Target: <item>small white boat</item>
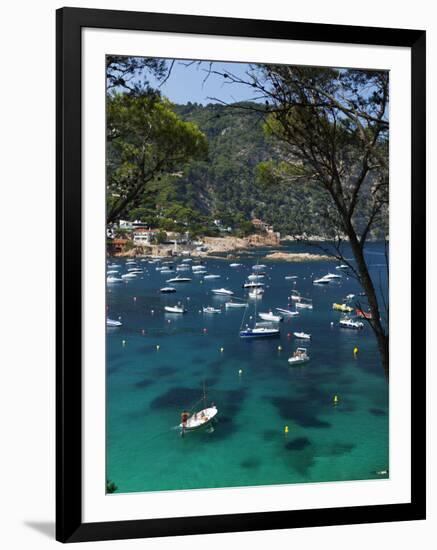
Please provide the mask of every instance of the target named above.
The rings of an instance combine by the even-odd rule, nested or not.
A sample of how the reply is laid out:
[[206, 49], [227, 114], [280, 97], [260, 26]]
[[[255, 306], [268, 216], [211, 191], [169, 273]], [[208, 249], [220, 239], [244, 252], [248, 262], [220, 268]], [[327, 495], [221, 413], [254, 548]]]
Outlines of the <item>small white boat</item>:
[[256, 298], [254, 299], [262, 298], [262, 296], [264, 293], [264, 289], [262, 288], [256, 288], [249, 292], [248, 296], [251, 298]]
[[301, 298], [299, 302], [296, 302], [296, 308], [299, 309], [307, 309], [312, 310], [313, 308], [312, 300], [307, 298]]
[[203, 307], [203, 313], [212, 314], [216, 314], [221, 313], [221, 309], [212, 307], [213, 306], [209, 306], [207, 307]]
[[108, 276], [106, 280], [108, 284], [117, 283], [117, 282], [121, 282], [122, 280], [121, 278], [112, 276]]
[[193, 275], [204, 275], [208, 272], [205, 270], [198, 270], [193, 272]]
[[302, 299], [301, 294], [296, 290], [292, 290], [291, 293], [290, 299], [293, 301], [300, 302]]
[[346, 300], [351, 300], [355, 298], [355, 294], [349, 294], [346, 296]]
[[158, 266], [154, 269], [157, 271], [160, 271], [164, 268], [162, 266]]
[[299, 315], [299, 312], [297, 311], [292, 310], [284, 308], [276, 308], [276, 310], [286, 316], [295, 316]]
[[231, 262], [230, 267], [234, 268], [239, 267], [243, 264], [240, 263], [232, 263]]
[[188, 271], [192, 268], [187, 264], [181, 264], [176, 267], [176, 271]]
[[171, 269], [167, 268], [162, 268], [160, 272], [162, 274], [166, 275], [174, 273], [175, 272]]
[[[192, 431], [203, 427], [209, 424], [215, 417], [218, 413], [218, 408], [214, 405], [211, 406], [191, 415], [188, 413], [183, 413], [182, 417], [182, 421], [179, 425], [183, 435], [185, 431]], [[184, 414], [188, 415], [184, 418]]]
[[310, 358], [307, 352], [307, 349], [305, 348], [298, 347], [293, 354], [288, 360], [288, 364], [295, 365], [300, 364], [308, 362]]
[[234, 292], [230, 290], [224, 288], [220, 288], [218, 289], [212, 289], [211, 292], [216, 295], [233, 296], [234, 294]]
[[181, 305], [177, 305], [175, 306], [165, 306], [164, 308], [166, 312], [171, 313], [182, 314], [186, 313], [186, 309]]
[[313, 280], [313, 284], [316, 285], [323, 285], [328, 284], [330, 283], [330, 279], [323, 277], [321, 277], [321, 278]]
[[160, 289], [161, 294], [162, 293], [172, 293], [176, 292], [176, 288], [172, 287], [164, 287]]
[[118, 327], [122, 326], [122, 322], [108, 318], [106, 320], [106, 326], [111, 327]]
[[122, 274], [121, 277], [123, 279], [132, 279], [137, 277], [137, 274], [135, 273], [125, 273], [127, 274]]
[[337, 271], [338, 270], [343, 270], [348, 269], [348, 266], [344, 264], [340, 264], [342, 265], [336, 266]]
[[360, 321], [355, 321], [349, 318], [344, 318], [339, 321], [339, 324], [341, 328], [346, 328], [350, 329], [359, 330], [364, 328], [364, 323]]
[[227, 309], [240, 308], [245, 308], [249, 305], [245, 302], [226, 302], [225, 304], [225, 308]]
[[252, 274], [248, 276], [248, 280], [251, 281], [257, 281], [264, 278], [266, 276], [263, 274]]
[[107, 264], [107, 267], [111, 269], [113, 269], [118, 268], [119, 270], [119, 264], [110, 263], [112, 264]]
[[192, 269], [193, 272], [206, 270], [206, 266], [204, 265], [194, 265], [193, 264]]
[[290, 275], [292, 276], [285, 276], [285, 280], [291, 280], [296, 279], [299, 277], [295, 275]]
[[249, 281], [251, 282], [248, 282], [244, 283], [243, 287], [246, 288], [260, 288], [265, 286], [265, 284], [261, 282]]
[[191, 282], [191, 278], [186, 277], [182, 277], [178, 275], [174, 278], [165, 281], [168, 283], [180, 283]]
[[311, 339], [311, 335], [307, 333], [301, 332], [293, 332], [293, 335], [298, 339], [304, 339], [309, 340]]
[[126, 264], [135, 264], [137, 263], [136, 260], [132, 259], [128, 259], [127, 261], [126, 259]]
[[333, 280], [337, 280], [342, 278], [342, 276], [337, 274], [329, 273], [323, 277], [324, 279]]
[[128, 273], [136, 273], [138, 274], [143, 273], [143, 270], [139, 268], [130, 268], [126, 271], [128, 271]]
[[266, 268], [266, 265], [262, 264], [257, 264], [253, 266], [252, 269], [256, 271], [259, 271]]
[[184, 259], [183, 258], [182, 263], [191, 263], [193, 260], [190, 258], [185, 258], [187, 259]]
[[220, 275], [212, 274], [207, 274], [209, 275], [205, 275], [204, 279], [217, 279], [222, 277]]
[[258, 313], [258, 315], [261, 319], [265, 321], [276, 322], [280, 322], [284, 319], [283, 318], [281, 315], [277, 315], [273, 314], [271, 311], [267, 313], [261, 312], [262, 313]]
[[107, 275], [114, 275], [119, 273], [119, 270], [108, 270], [107, 273]]

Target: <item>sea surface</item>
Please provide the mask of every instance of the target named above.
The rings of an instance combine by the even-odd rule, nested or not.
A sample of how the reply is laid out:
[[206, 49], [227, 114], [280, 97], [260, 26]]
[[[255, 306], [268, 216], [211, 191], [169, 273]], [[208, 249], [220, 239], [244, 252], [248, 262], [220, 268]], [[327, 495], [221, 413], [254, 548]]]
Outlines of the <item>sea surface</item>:
[[[122, 320], [122, 327], [107, 329], [107, 477], [117, 485], [117, 492], [153, 491], [375, 479], [384, 478], [389, 467], [388, 408], [388, 388], [370, 326], [358, 331], [339, 328], [338, 321], [342, 314], [332, 310], [332, 302], [341, 302], [347, 294], [361, 292], [358, 283], [349, 273], [335, 270], [336, 262], [309, 262], [301, 263], [269, 262], [261, 259], [267, 251], [258, 250], [235, 260], [206, 259], [207, 272], [220, 275], [221, 279], [207, 280], [190, 272], [177, 272], [192, 278], [192, 282], [176, 284], [176, 294], [162, 295], [159, 291], [173, 275], [159, 273], [153, 264], [137, 260], [143, 271], [136, 279], [107, 285], [108, 318]], [[280, 338], [245, 341], [238, 337], [245, 309], [224, 310], [226, 298], [213, 296], [210, 289], [226, 287], [243, 299], [246, 295], [242, 286], [258, 259], [266, 265], [266, 292], [257, 305], [258, 312], [288, 306], [291, 289], [313, 299], [314, 310], [301, 310], [300, 315], [280, 323]], [[177, 428], [182, 410], [201, 410], [204, 383], [206, 388], [208, 404], [215, 403], [219, 411], [213, 428], [181, 435]], [[375, 285], [379, 288], [387, 285], [383, 244], [371, 243], [365, 251]], [[307, 347], [311, 362], [300, 366], [289, 366], [287, 359], [298, 346]], [[325, 286], [313, 286], [312, 280], [329, 272], [342, 274], [342, 280]], [[182, 302], [189, 311], [184, 315], [166, 314], [163, 306]], [[312, 342], [298, 341], [290, 334], [295, 331], [311, 332]], [[301, 244], [292, 244], [280, 250], [320, 252]], [[108, 262], [117, 264], [121, 274], [127, 272], [126, 259], [110, 258]], [[244, 323], [253, 323], [254, 301], [250, 300]], [[223, 307], [221, 314], [203, 314], [202, 306]], [[228, 267], [233, 260], [242, 263], [240, 268]], [[285, 280], [286, 275], [297, 275], [297, 280]], [[353, 350], [356, 345], [360, 351], [354, 358]]]

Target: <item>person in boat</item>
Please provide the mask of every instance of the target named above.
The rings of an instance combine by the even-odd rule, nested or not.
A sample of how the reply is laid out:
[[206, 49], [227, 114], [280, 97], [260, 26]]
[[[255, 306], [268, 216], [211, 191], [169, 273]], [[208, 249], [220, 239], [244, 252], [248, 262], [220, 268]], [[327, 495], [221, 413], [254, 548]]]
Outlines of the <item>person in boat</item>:
[[181, 422], [183, 427], [185, 428], [189, 417], [190, 415], [190, 413], [186, 411], [183, 411], [181, 414]]

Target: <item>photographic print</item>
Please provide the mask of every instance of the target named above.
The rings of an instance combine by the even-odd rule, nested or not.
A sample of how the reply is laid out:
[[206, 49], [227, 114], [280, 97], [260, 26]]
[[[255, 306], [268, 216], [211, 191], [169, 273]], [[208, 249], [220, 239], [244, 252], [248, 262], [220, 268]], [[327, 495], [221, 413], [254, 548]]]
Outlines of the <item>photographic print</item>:
[[385, 479], [389, 477], [389, 291], [389, 71], [354, 68], [253, 64], [192, 59], [168, 59], [106, 55], [106, 236], [107, 240], [106, 319], [106, 493], [124, 493]]

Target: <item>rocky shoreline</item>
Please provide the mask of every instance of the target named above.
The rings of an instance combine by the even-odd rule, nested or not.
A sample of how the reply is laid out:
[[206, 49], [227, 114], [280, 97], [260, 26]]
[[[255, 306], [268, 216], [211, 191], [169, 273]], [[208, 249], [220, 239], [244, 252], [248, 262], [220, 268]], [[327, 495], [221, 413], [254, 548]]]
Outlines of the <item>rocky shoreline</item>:
[[298, 253], [282, 252], [274, 252], [266, 255], [263, 259], [269, 261], [275, 261], [296, 262], [319, 261], [334, 261], [335, 257], [324, 254]]

